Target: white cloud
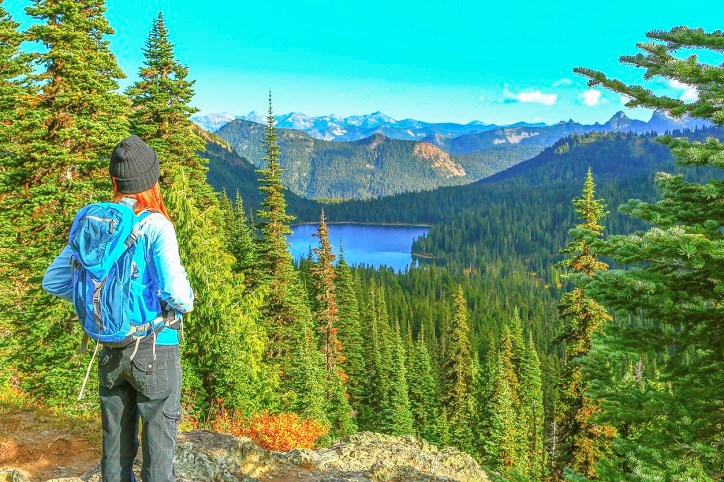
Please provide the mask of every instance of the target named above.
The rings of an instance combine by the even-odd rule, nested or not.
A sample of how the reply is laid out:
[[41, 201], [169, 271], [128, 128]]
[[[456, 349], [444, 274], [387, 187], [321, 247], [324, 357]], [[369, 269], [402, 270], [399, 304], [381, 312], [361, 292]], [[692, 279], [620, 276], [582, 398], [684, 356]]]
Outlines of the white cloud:
[[698, 91], [692, 86], [675, 79], [671, 79], [668, 83], [669, 87], [674, 89], [683, 91], [678, 98], [684, 102], [693, 102], [698, 100]]
[[557, 99], [557, 94], [549, 94], [541, 92], [540, 90], [523, 92], [515, 94], [509, 91], [506, 85], [503, 94], [504, 99], [503, 102], [509, 103], [513, 102], [530, 103], [536, 103], [546, 105], [552, 105], [556, 103]]
[[584, 104], [588, 106], [594, 106], [605, 103], [605, 100], [601, 98], [601, 92], [593, 89], [589, 89], [578, 96], [579, 100]]
[[482, 102], [485, 100], [485, 96], [481, 95], [479, 97], [479, 101]]
[[690, 88], [685, 90], [679, 98], [681, 100], [686, 103], [687, 102], [693, 102], [697, 101], [699, 97], [698, 92], [695, 88]]
[[625, 95], [621, 95], [620, 98], [620, 102], [623, 106], [624, 105], [630, 101], [631, 100], [632, 100], [631, 98]]
[[552, 87], [566, 86], [571, 85], [573, 81], [571, 79], [567, 78], [562, 78], [552, 83]]

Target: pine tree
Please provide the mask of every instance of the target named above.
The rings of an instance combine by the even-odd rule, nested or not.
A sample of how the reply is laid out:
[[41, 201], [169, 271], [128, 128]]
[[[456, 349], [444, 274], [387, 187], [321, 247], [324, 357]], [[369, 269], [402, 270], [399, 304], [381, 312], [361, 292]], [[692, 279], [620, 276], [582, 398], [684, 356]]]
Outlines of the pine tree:
[[131, 132], [145, 140], [157, 153], [160, 163], [162, 188], [168, 188], [174, 180], [179, 168], [183, 168], [190, 187], [190, 194], [199, 209], [203, 210], [217, 202], [213, 191], [206, 181], [206, 160], [197, 154], [205, 149], [205, 141], [196, 134], [190, 116], [199, 110], [189, 105], [194, 95], [194, 81], [187, 80], [188, 69], [175, 59], [173, 48], [162, 13], [160, 11], [154, 20], [143, 50], [144, 56], [144, 65], [139, 70], [139, 80], [127, 89], [126, 93], [133, 103], [129, 120]]
[[232, 217], [229, 224], [229, 250], [234, 256], [236, 260], [234, 264], [234, 271], [239, 272], [244, 274], [245, 282], [250, 288], [258, 285], [258, 261], [254, 239], [254, 234], [244, 210], [243, 199], [237, 190], [234, 203], [232, 207]]
[[264, 324], [268, 338], [264, 359], [273, 366], [280, 379], [280, 407], [326, 420], [325, 409], [324, 359], [321, 355], [314, 332], [312, 314], [307, 301], [307, 294], [294, 267], [286, 238], [291, 232], [289, 224], [294, 218], [286, 213], [286, 204], [279, 163], [279, 149], [276, 143], [273, 113], [270, 94], [266, 133], [264, 144], [266, 152], [266, 167], [256, 171], [261, 174], [259, 189], [265, 197], [257, 214], [261, 221], [258, 226], [262, 235], [257, 244], [257, 254], [259, 258], [259, 282], [268, 287], [263, 310]]
[[218, 234], [220, 228], [212, 223], [213, 218], [203, 216], [193, 202], [189, 193], [191, 188], [182, 169], [167, 194], [169, 212], [173, 213], [182, 260], [195, 295], [194, 310], [184, 316], [184, 339], [182, 345], [185, 372], [183, 385], [202, 409], [208, 407], [220, 398], [227, 407], [248, 415], [269, 403], [275, 380], [269, 377], [261, 361], [264, 345], [264, 335], [258, 324], [261, 314], [262, 292], [251, 293], [244, 290], [241, 279], [232, 272], [233, 256], [225, 250], [224, 237]]
[[375, 431], [381, 431], [383, 426], [383, 415], [387, 410], [388, 405], [389, 383], [388, 371], [389, 365], [385, 365], [385, 356], [383, 352], [386, 351], [379, 326], [385, 320], [380, 320], [381, 313], [378, 307], [380, 299], [374, 281], [370, 286], [369, 304], [366, 310], [368, 316], [363, 333], [364, 338], [366, 370], [365, 403], [360, 415], [360, 429]]
[[337, 336], [338, 314], [336, 288], [334, 283], [336, 276], [333, 264], [335, 258], [329, 241], [328, 230], [324, 213], [322, 209], [317, 232], [313, 236], [319, 238], [319, 245], [313, 249], [316, 259], [310, 269], [314, 296], [313, 311], [317, 324], [317, 329], [321, 336], [321, 343], [322, 351], [325, 356], [326, 369], [328, 374], [338, 376], [346, 382], [346, 375], [339, 364], [342, 360], [341, 350], [342, 346]]
[[438, 391], [429, 353], [426, 346], [424, 328], [420, 332], [412, 348], [412, 357], [408, 379], [409, 389], [410, 409], [412, 413], [416, 431], [425, 439], [434, 443], [439, 442], [439, 435], [436, 430], [439, 416], [439, 409], [437, 405]]
[[284, 195], [285, 189], [281, 181], [282, 169], [279, 162], [279, 153], [270, 92], [269, 97], [269, 106], [264, 140], [265, 158], [265, 167], [256, 171], [261, 175], [259, 191], [266, 196], [261, 204], [261, 209], [257, 210], [257, 216], [260, 221], [257, 226], [263, 236], [259, 242], [257, 252], [262, 263], [262, 270], [266, 279], [274, 279], [278, 277], [287, 275], [290, 258], [286, 236], [292, 234], [289, 224], [293, 221], [294, 217], [286, 213], [286, 201]]
[[510, 471], [515, 470], [520, 476], [527, 472], [528, 462], [527, 458], [528, 448], [526, 424], [527, 422], [526, 411], [529, 407], [523, 407], [521, 384], [521, 373], [520, 366], [525, 353], [517, 353], [521, 346], [520, 334], [518, 330], [511, 332], [509, 326], [505, 324], [499, 347], [500, 352], [498, 369], [505, 382], [506, 391], [506, 401], [509, 396], [512, 413], [514, 418], [506, 422], [511, 427], [506, 429], [506, 436], [512, 437], [510, 440], [506, 439], [506, 469]]
[[340, 246], [340, 255], [336, 270], [336, 276], [335, 280], [339, 314], [338, 329], [338, 336], [342, 346], [342, 352], [344, 359], [343, 365], [348, 378], [346, 386], [350, 404], [353, 410], [359, 414], [363, 402], [365, 374], [364, 353], [363, 341], [361, 333], [359, 308], [352, 273], [344, 258], [343, 252]]
[[451, 441], [459, 448], [463, 450], [470, 450], [472, 445], [472, 438], [469, 409], [472, 379], [472, 352], [467, 321], [467, 308], [462, 286], [459, 284], [453, 298], [454, 309], [450, 328], [447, 334], [448, 343], [445, 352], [444, 375], [444, 391], [442, 400], [446, 407], [450, 423]]
[[530, 335], [519, 370], [521, 415], [520, 420], [522, 426], [526, 448], [527, 469], [523, 473], [532, 480], [542, 480], [545, 467], [545, 456], [543, 444], [544, 430], [543, 432], [544, 414], [540, 360]]
[[410, 404], [408, 393], [407, 370], [405, 364], [406, 359], [404, 347], [399, 331], [399, 325], [396, 324], [394, 332], [394, 344], [392, 347], [392, 361], [389, 372], [390, 382], [389, 386], [388, 405], [384, 413], [384, 426], [385, 432], [395, 435], [413, 434], [413, 418], [410, 409]]
[[[12, 327], [11, 337], [18, 343], [14, 364], [21, 375], [22, 387], [37, 395], [61, 402], [70, 401], [82, 377], [82, 369], [89, 359], [76, 353], [81, 334], [71, 306], [38, 290], [38, 274], [43, 272], [65, 245], [72, 218], [78, 209], [89, 202], [107, 199], [111, 191], [107, 168], [108, 158], [112, 149], [126, 134], [126, 100], [117, 92], [119, 80], [124, 76], [108, 46], [107, 36], [114, 33], [105, 18], [105, 6], [103, 1], [36, 0], [25, 10], [36, 22], [23, 35], [31, 44], [29, 50], [35, 50], [34, 44], [42, 44], [41, 51], [33, 54], [34, 68], [24, 76], [25, 60], [11, 53], [17, 51], [17, 40], [10, 22], [5, 19], [3, 29], [9, 40], [3, 51], [11, 60], [0, 76], [12, 75], [12, 68], [18, 73], [20, 82], [29, 82], [27, 91], [23, 87], [22, 110], [9, 130], [2, 129], [2, 137], [22, 130], [22, 135], [15, 139], [14, 157], [2, 156], [2, 227], [12, 226], [12, 236], [2, 236], [2, 255], [3, 274], [12, 273], [13, 287], [3, 286], [0, 309]], [[19, 87], [5, 78], [2, 89]], [[12, 94], [2, 100], [14, 103], [17, 98]], [[2, 116], [15, 114], [4, 106]]]
[[[22, 52], [21, 47], [24, 37], [18, 30], [19, 25], [2, 6], [2, 1], [0, 0], [0, 204], [4, 206], [5, 198], [17, 188], [16, 182], [28, 176], [24, 169], [25, 158], [20, 155], [25, 142], [22, 138], [26, 132], [25, 128], [28, 118], [26, 107], [32, 97], [36, 92], [28, 82], [28, 75], [31, 71], [32, 55]], [[7, 300], [15, 299], [15, 281], [18, 275], [14, 273], [15, 264], [5, 259], [7, 255], [14, 256], [12, 247], [15, 241], [14, 226], [10, 219], [11, 213], [3, 207], [0, 211], [0, 298]], [[12, 363], [4, 358], [12, 351], [11, 327], [7, 322], [6, 316], [0, 316], [0, 386], [11, 377]]]
[[489, 347], [483, 363], [473, 367], [478, 369], [473, 371], [473, 379], [471, 389], [471, 395], [474, 401], [473, 440], [473, 454], [480, 463], [488, 464], [490, 459], [497, 455], [487, 452], [490, 448], [493, 418], [493, 398], [498, 368], [498, 350], [492, 337], [489, 341]]
[[[565, 342], [565, 353], [560, 386], [560, 398], [557, 408], [556, 420], [560, 436], [560, 448], [558, 460], [554, 461], [556, 471], [560, 476], [565, 466], [589, 477], [595, 476], [595, 464], [608, 452], [611, 441], [611, 428], [597, 424], [594, 420], [599, 409], [596, 402], [585, 395], [587, 382], [580, 368], [581, 359], [587, 355], [594, 332], [611, 317], [604, 308], [597, 302], [580, 286], [575, 286], [573, 290], [564, 295], [559, 308], [565, 324], [557, 339], [558, 343]], [[607, 269], [607, 265], [597, 259], [597, 253], [592, 247], [592, 241], [601, 235], [603, 228], [598, 222], [605, 216], [605, 205], [595, 197], [593, 176], [589, 168], [581, 196], [573, 201], [575, 210], [582, 222], [569, 232], [574, 239], [562, 252], [569, 254], [569, 258], [559, 264], [570, 273], [577, 273], [590, 278]]]
[[[636, 423], [637, 433], [629, 433], [624, 421], [634, 420], [635, 406], [618, 404], [603, 412], [603, 418], [612, 421], [621, 434], [611, 461], [623, 474], [630, 474], [635, 465], [638, 471], [658, 471], [660, 479], [689, 479], [686, 467], [701, 465], [710, 476], [721, 472], [721, 428], [724, 423], [721, 401], [724, 397], [722, 339], [721, 277], [724, 215], [721, 208], [724, 186], [720, 180], [724, 148], [720, 140], [712, 138], [697, 143], [682, 137], [662, 136], [660, 141], [669, 148], [679, 166], [708, 171], [709, 182], [690, 182], [682, 175], [656, 174], [656, 183], [662, 198], [653, 204], [633, 200], [620, 209], [652, 224], [646, 231], [623, 236], [612, 236], [599, 246], [599, 252], [628, 267], [597, 274], [587, 286], [593, 296], [615, 310], [630, 314], [630, 319], [607, 325], [607, 338], [612, 353], [605, 359], [609, 363], [616, 360], [616, 351], [625, 346], [638, 353], [658, 354], [658, 372], [641, 375], [668, 388], [657, 393], [647, 412], [647, 423]], [[649, 42], [638, 44], [644, 53], [620, 58], [623, 63], [645, 69], [644, 79], [657, 78], [690, 86], [698, 97], [693, 101], [660, 96], [642, 86], [628, 85], [593, 70], [578, 67], [577, 72], [589, 78], [589, 85], [607, 88], [630, 98], [626, 106], [663, 109], [676, 118], [685, 114], [706, 119], [718, 126], [724, 125], [723, 95], [724, 67], [720, 64], [701, 63], [694, 54], [682, 59], [680, 53], [698, 49], [713, 55], [721, 54], [724, 41], [724, 32], [676, 27], [668, 31], [648, 32]], [[610, 394], [600, 403], [610, 406], [615, 400], [613, 392], [598, 386], [597, 392]]]
[[491, 372], [491, 396], [488, 403], [489, 429], [488, 437], [484, 442], [484, 450], [487, 466], [496, 471], [506, 474], [519, 465], [518, 460], [519, 455], [517, 444], [518, 439], [517, 420], [517, 415], [514, 403], [514, 392], [502, 368], [512, 363], [504, 358], [509, 355], [504, 351], [499, 351]]
[[177, 223], [180, 254], [196, 297], [194, 311], [185, 316], [187, 325], [186, 336], [182, 348], [190, 376], [184, 380], [190, 390], [193, 380], [197, 380], [196, 388], [204, 388], [196, 397], [198, 405], [208, 407], [220, 397], [228, 407], [249, 413], [273, 397], [268, 391], [274, 384], [274, 376], [266, 371], [261, 359], [265, 335], [258, 325], [262, 293], [253, 293], [245, 290], [243, 276], [233, 272], [234, 254], [229, 252], [231, 234], [224, 226], [225, 217], [229, 217], [229, 206], [219, 201], [206, 181], [206, 163], [196, 152], [204, 149], [204, 142], [194, 133], [189, 115], [197, 111], [189, 105], [193, 96], [193, 82], [186, 80], [189, 71], [175, 59], [163, 15], [159, 13], [152, 26], [144, 51], [144, 65], [139, 72], [140, 79], [126, 90], [132, 101], [131, 131], [149, 143], [158, 154], [162, 171], [162, 184], [168, 192], [168, 208], [171, 216]]
[[317, 332], [320, 336], [322, 353], [325, 357], [326, 377], [327, 388], [326, 395], [330, 408], [328, 412], [332, 427], [332, 436], [343, 436], [354, 432], [356, 428], [351, 418], [351, 411], [345, 387], [348, 378], [341, 364], [344, 360], [342, 353], [342, 345], [337, 335], [339, 320], [335, 282], [336, 274], [333, 264], [335, 257], [331, 249], [325, 217], [322, 210], [317, 232], [314, 236], [319, 239], [319, 246], [312, 249], [316, 256], [316, 262], [311, 263], [310, 274], [312, 283], [313, 303], [313, 312], [315, 319]]

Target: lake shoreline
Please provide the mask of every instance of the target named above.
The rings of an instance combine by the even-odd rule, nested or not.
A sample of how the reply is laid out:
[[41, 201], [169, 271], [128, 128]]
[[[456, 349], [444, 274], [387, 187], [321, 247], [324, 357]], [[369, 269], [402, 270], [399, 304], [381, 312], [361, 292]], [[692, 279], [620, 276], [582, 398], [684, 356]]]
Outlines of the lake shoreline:
[[[426, 227], [430, 228], [434, 226], [433, 224], [413, 223], [389, 222], [368, 222], [346, 221], [333, 222], [327, 221], [326, 224], [329, 225], [356, 225], [379, 226], [398, 226], [421, 227]], [[307, 225], [316, 225], [320, 222], [302, 222], [300, 223], [295, 223], [290, 225], [290, 227], [300, 226]]]

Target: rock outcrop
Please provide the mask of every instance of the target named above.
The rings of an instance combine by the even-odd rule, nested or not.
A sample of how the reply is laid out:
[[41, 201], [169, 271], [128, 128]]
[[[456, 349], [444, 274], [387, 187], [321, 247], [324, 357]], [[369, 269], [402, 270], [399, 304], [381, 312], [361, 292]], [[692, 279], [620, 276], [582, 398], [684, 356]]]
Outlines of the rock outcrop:
[[[449, 447], [441, 449], [424, 441], [411, 436], [395, 436], [366, 432], [359, 433], [338, 441], [330, 447], [313, 450], [298, 449], [287, 452], [268, 451], [260, 448], [252, 439], [205, 431], [194, 431], [180, 435], [176, 456], [176, 473], [179, 482], [205, 481], [226, 482], [251, 481], [291, 482], [380, 482], [384, 481], [417, 482], [485, 482], [490, 480], [488, 476], [470, 455]], [[97, 467], [80, 478], [55, 479], [51, 482], [100, 482], [100, 471]], [[26, 480], [19, 472], [7, 473], [5, 479], [0, 471], [0, 481], [22, 482]], [[140, 462], [136, 467], [140, 473]]]

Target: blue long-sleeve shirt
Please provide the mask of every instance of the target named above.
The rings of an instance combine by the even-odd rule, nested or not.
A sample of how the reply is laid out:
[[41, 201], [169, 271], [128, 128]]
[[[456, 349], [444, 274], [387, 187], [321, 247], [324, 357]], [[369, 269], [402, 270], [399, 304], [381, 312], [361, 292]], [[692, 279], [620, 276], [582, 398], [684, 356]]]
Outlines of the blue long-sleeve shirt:
[[[180, 260], [178, 245], [173, 225], [165, 216], [158, 214], [150, 214], [141, 231], [140, 243], [141, 239], [146, 243], [146, 252], [148, 256], [148, 270], [147, 277], [157, 280], [160, 299], [168, 304], [179, 313], [187, 313], [193, 309], [194, 295], [187, 278], [187, 274]], [[43, 289], [49, 293], [72, 302], [72, 270], [70, 262], [72, 251], [70, 247], [66, 246], [47, 269], [42, 282]], [[158, 334], [156, 343], [162, 345], [173, 345], [178, 344], [178, 331], [167, 327]], [[129, 198], [125, 198], [121, 201], [132, 207], [135, 201]]]

